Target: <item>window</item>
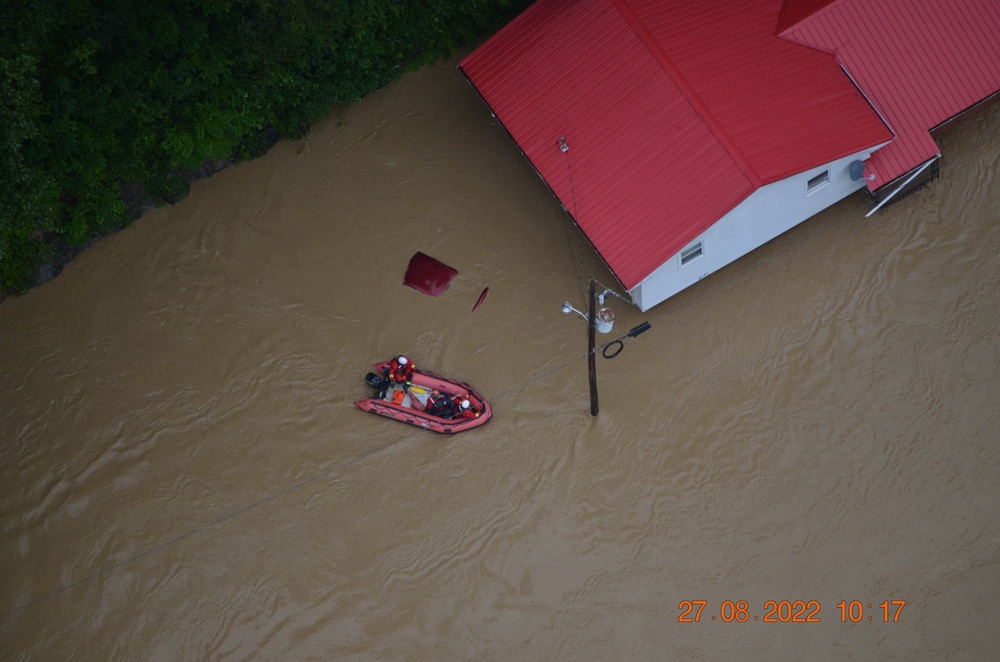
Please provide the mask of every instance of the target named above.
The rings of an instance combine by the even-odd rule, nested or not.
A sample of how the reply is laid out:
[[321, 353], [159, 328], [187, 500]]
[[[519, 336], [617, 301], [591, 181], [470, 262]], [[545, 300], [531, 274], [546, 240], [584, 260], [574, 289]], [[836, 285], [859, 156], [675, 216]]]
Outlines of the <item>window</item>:
[[689, 263], [702, 255], [703, 253], [702, 243], [699, 242], [681, 251], [680, 256], [680, 264], [683, 266]]
[[808, 180], [807, 185], [807, 194], [811, 193], [829, 183], [829, 172], [828, 169]]

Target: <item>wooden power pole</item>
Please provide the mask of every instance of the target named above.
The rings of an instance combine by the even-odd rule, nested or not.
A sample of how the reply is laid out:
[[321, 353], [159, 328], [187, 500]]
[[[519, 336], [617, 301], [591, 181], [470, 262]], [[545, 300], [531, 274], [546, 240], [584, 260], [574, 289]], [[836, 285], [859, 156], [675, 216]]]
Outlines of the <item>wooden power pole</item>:
[[591, 277], [589, 286], [588, 333], [588, 351], [591, 413], [593, 417], [598, 415], [598, 397], [596, 377], [596, 349], [595, 351], [596, 340], [595, 336], [596, 332], [596, 295], [595, 293], [596, 281]]

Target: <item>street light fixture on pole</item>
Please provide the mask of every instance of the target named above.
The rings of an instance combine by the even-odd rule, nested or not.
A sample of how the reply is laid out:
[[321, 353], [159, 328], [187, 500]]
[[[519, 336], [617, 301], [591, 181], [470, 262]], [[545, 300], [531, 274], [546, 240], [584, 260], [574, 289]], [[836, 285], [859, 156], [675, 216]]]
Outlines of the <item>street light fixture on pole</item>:
[[[586, 315], [572, 306], [569, 301], [563, 303], [562, 312], [567, 314], [573, 311], [588, 322], [588, 367], [590, 391], [591, 414], [596, 417], [599, 411], [596, 377], [596, 331], [600, 330], [603, 334], [611, 331], [615, 317], [613, 311], [609, 308], [596, 309], [596, 281], [591, 277], [589, 287], [588, 311]], [[612, 358], [620, 352], [622, 341], [620, 337], [605, 346], [605, 358]], [[633, 338], [649, 329], [651, 324], [645, 322], [634, 328], [624, 337]], [[606, 348], [616, 343], [620, 346], [617, 351], [608, 356]], [[611, 290], [606, 290], [599, 295], [599, 300], [602, 306], [604, 297]]]

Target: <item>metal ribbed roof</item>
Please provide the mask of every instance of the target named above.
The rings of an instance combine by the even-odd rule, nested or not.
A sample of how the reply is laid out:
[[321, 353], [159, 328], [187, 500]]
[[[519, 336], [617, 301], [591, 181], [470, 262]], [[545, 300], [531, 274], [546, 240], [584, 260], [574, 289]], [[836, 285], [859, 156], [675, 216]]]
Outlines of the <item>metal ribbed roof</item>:
[[[459, 65], [625, 287], [630, 289], [744, 199], [757, 187], [890, 140], [891, 134], [831, 56], [775, 37], [783, 0], [645, 0], [541, 0], [462, 61]], [[560, 150], [562, 136], [568, 149]]]
[[808, 16], [837, 0], [785, 0], [784, 3], [778, 25], [778, 32], [781, 32], [792, 26]]
[[875, 175], [868, 188], [877, 189], [939, 154], [939, 149], [929, 134], [930, 130], [1000, 89], [1000, 3], [996, 0], [851, 0], [836, 0], [781, 33], [783, 38], [833, 52], [886, 120], [897, 136], [891, 144], [877, 151], [868, 161], [866, 173]]

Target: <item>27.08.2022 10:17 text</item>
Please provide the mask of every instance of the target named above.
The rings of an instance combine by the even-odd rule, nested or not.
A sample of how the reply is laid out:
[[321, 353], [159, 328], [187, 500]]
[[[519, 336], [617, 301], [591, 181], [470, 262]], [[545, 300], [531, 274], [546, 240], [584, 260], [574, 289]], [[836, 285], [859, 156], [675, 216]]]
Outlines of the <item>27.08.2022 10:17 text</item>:
[[[763, 604], [763, 615], [752, 614], [749, 602], [742, 600], [725, 600], [720, 603], [718, 614], [705, 614], [705, 620], [731, 622], [761, 621], [771, 623], [820, 623], [821, 603], [815, 600], [778, 601], [768, 600]], [[855, 600], [849, 602], [842, 599], [837, 605], [841, 623], [867, 621], [898, 622], [903, 608], [907, 604], [905, 600], [885, 600], [877, 605], [873, 603], [865, 603]], [[705, 608], [709, 602], [705, 600], [682, 600], [677, 607], [681, 611], [677, 622], [686, 623], [695, 623], [702, 622]]]

